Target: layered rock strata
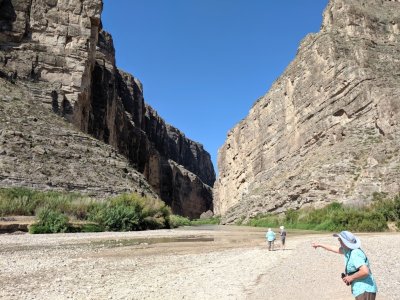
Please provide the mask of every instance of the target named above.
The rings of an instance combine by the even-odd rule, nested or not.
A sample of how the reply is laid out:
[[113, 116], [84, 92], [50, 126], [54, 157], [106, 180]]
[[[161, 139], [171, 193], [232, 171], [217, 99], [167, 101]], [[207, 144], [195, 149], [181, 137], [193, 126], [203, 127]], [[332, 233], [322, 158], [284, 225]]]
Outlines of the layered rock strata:
[[63, 191], [70, 191], [81, 192], [94, 197], [102, 198], [126, 192], [135, 192], [145, 196], [158, 197], [143, 175], [133, 168], [127, 158], [121, 155], [112, 147], [78, 130], [70, 123], [50, 110], [47, 105], [38, 100], [37, 94], [52, 87], [45, 83], [23, 83], [13, 84], [1, 78], [0, 80], [0, 187], [26, 187], [45, 190], [49, 189]]
[[308, 206], [322, 206], [333, 201], [355, 205], [369, 203], [374, 192], [383, 192], [392, 195], [400, 191], [400, 126], [400, 2], [381, 0], [331, 0], [323, 15], [323, 23], [319, 33], [308, 35], [301, 43], [295, 58], [285, 71], [272, 86], [266, 95], [257, 100], [251, 109], [248, 116], [230, 131], [225, 143], [219, 151], [218, 161], [219, 177], [214, 187], [214, 213], [224, 215], [224, 221], [228, 223], [241, 218], [247, 218], [260, 213], [277, 212]]
[[[144, 193], [157, 194], [168, 204], [172, 206], [174, 212], [191, 217], [198, 217], [202, 212], [212, 209], [212, 186], [216, 176], [209, 155], [201, 145], [188, 139], [178, 130], [167, 124], [144, 102], [142, 85], [136, 78], [116, 68], [115, 53], [111, 36], [102, 30], [100, 16], [102, 8], [102, 0], [0, 0], [0, 75], [14, 85], [2, 84], [17, 95], [8, 99], [3, 93], [3, 106], [1, 132], [4, 141], [3, 152], [0, 156], [1, 168], [1, 185], [26, 185], [48, 188], [68, 186], [72, 190], [75, 185], [83, 192], [90, 191], [99, 196], [118, 193], [124, 190], [137, 190]], [[29, 149], [9, 146], [21, 143], [36, 146], [51, 154], [51, 160], [38, 159], [33, 167], [27, 159], [32, 156]], [[35, 167], [40, 173], [46, 163], [52, 171], [32, 176], [24, 172]], [[24, 137], [24, 142], [11, 139], [13, 127], [18, 128], [15, 135]], [[105, 159], [108, 155], [112, 158], [118, 157], [118, 162], [107, 164]], [[17, 108], [25, 112], [27, 119], [19, 118]], [[18, 160], [18, 166], [11, 165], [10, 155]], [[66, 145], [64, 150], [59, 150], [55, 144]], [[69, 151], [72, 155], [66, 163], [65, 156]], [[101, 155], [98, 147], [108, 149]], [[75, 125], [74, 130], [63, 119]], [[40, 122], [42, 113], [47, 122]], [[82, 133], [86, 133], [96, 138], [97, 142], [93, 139]], [[105, 187], [106, 193], [101, 192], [101, 186]], [[94, 172], [85, 172], [89, 168]], [[80, 142], [89, 139], [88, 143]], [[98, 162], [94, 161], [98, 154]]]

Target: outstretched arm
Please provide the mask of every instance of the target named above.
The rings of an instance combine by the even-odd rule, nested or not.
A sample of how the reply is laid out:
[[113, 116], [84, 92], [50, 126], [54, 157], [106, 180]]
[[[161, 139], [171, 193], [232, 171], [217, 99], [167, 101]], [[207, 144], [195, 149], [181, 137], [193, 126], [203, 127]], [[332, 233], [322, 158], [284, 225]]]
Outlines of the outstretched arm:
[[334, 246], [313, 242], [312, 245], [315, 249], [320, 248], [318, 247], [325, 249], [325, 250], [340, 254], [343, 254], [342, 249], [341, 247]]

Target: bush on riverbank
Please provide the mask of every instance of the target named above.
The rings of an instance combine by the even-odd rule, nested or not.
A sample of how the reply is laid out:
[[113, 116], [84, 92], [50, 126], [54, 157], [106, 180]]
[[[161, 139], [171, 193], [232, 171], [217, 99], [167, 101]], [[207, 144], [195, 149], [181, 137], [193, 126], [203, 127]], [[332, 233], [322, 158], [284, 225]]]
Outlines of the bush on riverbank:
[[186, 217], [181, 216], [177, 215], [171, 215], [170, 218], [170, 224], [171, 228], [175, 228], [183, 226], [189, 226], [191, 225], [191, 221]]
[[[4, 188], [0, 190], [0, 216], [19, 215], [36, 216], [38, 221], [31, 226], [30, 233], [45, 233], [87, 231], [101, 231], [105, 230], [114, 231], [142, 230], [151, 229], [169, 228], [171, 211], [161, 200], [141, 197], [135, 193], [129, 194], [124, 194], [107, 200], [99, 201], [74, 193], [67, 193], [51, 191], [47, 192], [37, 191], [25, 188]], [[78, 224], [70, 224], [70, 219], [85, 222]]]
[[[136, 194], [126, 194], [110, 199], [98, 201], [76, 193], [65, 193], [52, 191], [46, 192], [37, 191], [24, 188], [1, 188], [0, 193], [0, 217], [14, 215], [36, 215], [38, 222], [31, 226], [30, 232], [37, 233], [92, 231], [118, 231], [175, 228], [181, 226], [208, 224], [220, 224], [220, 217], [214, 217], [207, 219], [190, 220], [184, 217], [172, 215], [169, 207], [163, 202], [157, 199], [143, 198]], [[355, 231], [383, 231], [388, 229], [388, 222], [395, 224], [400, 230], [400, 194], [392, 199], [387, 198], [384, 193], [374, 193], [372, 202], [369, 206], [361, 207], [351, 207], [338, 203], [332, 203], [321, 209], [308, 208], [297, 210], [290, 210], [283, 214], [264, 214], [251, 219], [245, 223], [241, 220], [236, 224], [260, 227], [277, 227], [283, 224], [288, 228], [297, 229], [334, 231], [348, 230]], [[77, 225], [76, 220], [81, 222]]]
[[58, 211], [70, 216], [82, 220], [86, 219], [88, 209], [95, 201], [89, 197], [83, 196], [77, 193], [66, 193], [54, 191], [38, 191], [26, 188], [0, 188], [0, 216], [17, 215], [34, 216], [38, 210], [44, 207]]
[[161, 200], [141, 197], [136, 194], [124, 194], [97, 205], [93, 205], [89, 211], [88, 219], [97, 223], [102, 226], [107, 230], [112, 231], [127, 231], [153, 229], [169, 228], [170, 217], [171, 211], [169, 207], [164, 204]]
[[39, 210], [37, 217], [38, 219], [37, 223], [33, 224], [29, 227], [29, 232], [34, 234], [51, 233], [58, 233], [67, 232], [70, 227], [68, 217], [62, 213], [45, 207]]
[[221, 218], [218, 216], [213, 216], [213, 217], [201, 219], [197, 219], [191, 220], [191, 225], [215, 225], [220, 224]]
[[388, 199], [384, 194], [374, 193], [371, 205], [360, 207], [352, 207], [337, 203], [332, 203], [320, 209], [308, 208], [297, 210], [289, 210], [284, 214], [279, 215], [273, 214], [264, 214], [251, 219], [243, 225], [262, 227], [277, 227], [285, 223], [286, 228], [311, 230], [332, 231], [337, 231], [346, 230], [362, 232], [373, 231], [384, 231], [388, 229], [387, 222], [395, 222], [398, 229], [400, 224], [400, 194], [392, 199]]
[[213, 225], [220, 224], [220, 217], [216, 216], [210, 217], [212, 218], [198, 219], [190, 220], [189, 218], [181, 216], [175, 215], [171, 215], [170, 218], [170, 222], [171, 228], [175, 228], [183, 226], [187, 226], [206, 225]]

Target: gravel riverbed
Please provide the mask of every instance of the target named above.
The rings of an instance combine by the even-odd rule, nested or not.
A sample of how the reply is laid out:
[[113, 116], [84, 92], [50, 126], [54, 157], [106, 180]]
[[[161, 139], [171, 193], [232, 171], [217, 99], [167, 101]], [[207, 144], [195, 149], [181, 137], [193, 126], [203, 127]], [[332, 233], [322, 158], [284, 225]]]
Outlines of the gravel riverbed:
[[[221, 226], [137, 232], [121, 232], [58, 234], [54, 235], [0, 234], [0, 299], [275, 299], [353, 299], [349, 288], [341, 282], [340, 275], [344, 267], [343, 256], [311, 247], [312, 240], [334, 244], [338, 241], [329, 234], [304, 234], [288, 231], [287, 250], [281, 250], [278, 242], [275, 251], [268, 251], [264, 236], [264, 229]], [[359, 235], [362, 241], [362, 247], [369, 257], [379, 290], [377, 299], [400, 299], [400, 233], [372, 233]]]

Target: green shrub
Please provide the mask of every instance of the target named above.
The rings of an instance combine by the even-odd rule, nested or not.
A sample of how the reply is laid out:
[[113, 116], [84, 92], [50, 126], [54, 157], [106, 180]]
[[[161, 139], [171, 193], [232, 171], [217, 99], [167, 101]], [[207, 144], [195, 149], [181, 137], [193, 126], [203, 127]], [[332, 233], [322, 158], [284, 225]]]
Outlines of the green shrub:
[[161, 229], [166, 228], [167, 223], [169, 228], [169, 221], [168, 221], [161, 215], [156, 215], [154, 216], [150, 216], [144, 217], [143, 221], [142, 222], [142, 228], [152, 230]]
[[47, 208], [42, 208], [38, 213], [38, 222], [30, 226], [29, 231], [31, 233], [54, 233], [67, 232], [69, 228], [68, 217], [61, 213]]
[[34, 191], [26, 188], [0, 188], [0, 216], [13, 215], [33, 215], [38, 205], [39, 201], [38, 199], [33, 199]]
[[189, 226], [191, 225], [191, 221], [187, 218], [182, 216], [176, 215], [170, 215], [169, 220], [170, 229], [171, 228], [176, 228], [182, 226]]
[[167, 228], [171, 225], [169, 223], [170, 209], [161, 200], [155, 199], [143, 198], [136, 194], [124, 194], [97, 205], [92, 204], [88, 213], [88, 219], [101, 225], [107, 230], [114, 231], [125, 231]]
[[398, 219], [399, 218], [397, 212], [395, 208], [396, 203], [394, 201], [386, 199], [382, 199], [372, 204], [372, 208], [383, 215], [387, 221], [394, 221]]
[[281, 223], [278, 216], [276, 215], [270, 214], [266, 214], [264, 215], [259, 215], [254, 218], [250, 219], [246, 224], [246, 225], [256, 227], [276, 227], [280, 225]]
[[[300, 211], [298, 221], [302, 223], [311, 225], [311, 227], [320, 228], [320, 230], [329, 230], [326, 228], [331, 228], [335, 226], [335, 224], [340, 224], [340, 222], [335, 222], [334, 218], [344, 212], [344, 208], [343, 208], [342, 204], [334, 202], [335, 203], [331, 203], [324, 207], [319, 209], [309, 208]], [[327, 221], [332, 220], [329, 222]]]
[[0, 191], [0, 196], [8, 199], [24, 197], [25, 196], [29, 198], [31, 198], [35, 193], [35, 191], [31, 189], [19, 187], [15, 187], [13, 188], [1, 188]]
[[400, 220], [400, 195], [398, 195], [393, 199], [381, 199], [373, 203], [373, 208], [377, 211], [381, 212], [385, 217], [387, 221], [393, 221]]
[[11, 215], [34, 215], [37, 210], [46, 207], [52, 210], [61, 212], [67, 215], [74, 216], [78, 219], [85, 219], [87, 208], [93, 200], [75, 193], [66, 193], [54, 191], [40, 191], [24, 188], [2, 188], [0, 191], [0, 216]]
[[33, 215], [35, 211], [36, 207], [36, 203], [31, 202], [27, 196], [19, 196], [21, 197], [14, 198], [12, 202], [5, 198], [0, 198], [0, 215], [4, 216], [9, 215]]
[[298, 210], [290, 209], [285, 213], [285, 223], [288, 224], [294, 224], [298, 223], [298, 220], [300, 213]]
[[158, 199], [152, 198], [145, 198], [143, 204], [142, 216], [143, 218], [142, 227], [146, 229], [155, 229], [170, 228], [170, 221], [171, 209], [162, 201]]
[[120, 204], [120, 205], [111, 206], [101, 212], [101, 218], [99, 223], [104, 226], [107, 230], [114, 231], [123, 231], [140, 230], [140, 221], [141, 219], [140, 212], [133, 207], [125, 206]]
[[311, 229], [321, 231], [341, 231], [331, 219], [329, 219], [319, 224], [314, 224], [310, 226], [306, 229]]
[[[170, 221], [171, 209], [162, 201], [158, 199], [146, 198], [141, 197], [137, 194], [124, 194], [106, 201], [98, 201], [76, 193], [69, 193], [53, 191], [40, 191], [24, 188], [0, 188], [0, 216], [21, 215], [35, 215], [35, 212], [49, 211], [70, 217], [74, 219], [85, 221], [91, 221], [97, 224], [97, 226], [92, 225], [88, 226], [81, 226], [75, 225], [68, 228], [69, 231], [98, 231], [104, 229], [117, 231], [118, 230], [136, 230], [170, 228]], [[56, 220], [51, 221], [55, 224], [51, 226], [45, 222], [34, 224], [31, 229], [31, 232], [39, 233], [56, 232], [61, 232], [66, 228], [55, 228]], [[50, 212], [48, 215], [39, 217], [37, 219], [54, 217]]]
[[69, 206], [69, 210], [66, 211], [66, 213], [74, 217], [79, 220], [86, 220], [88, 216], [89, 207], [92, 205], [93, 201], [92, 199], [87, 198], [85, 199], [77, 199], [72, 201]]
[[220, 224], [220, 222], [221, 220], [219, 216], [213, 216], [213, 217], [202, 219], [197, 219], [190, 221], [191, 225], [215, 225]]
[[354, 224], [358, 224], [362, 218], [362, 213], [348, 209], [346, 210], [340, 210], [332, 212], [329, 218], [331, 220], [332, 224], [332, 229], [335, 231], [350, 230], [349, 224], [350, 225], [352, 221]]
[[400, 194], [398, 194], [394, 199], [394, 207], [396, 218], [396, 220], [400, 220]]
[[386, 195], [377, 193], [373, 195], [374, 200], [372, 205], [359, 208], [354, 208], [338, 203], [332, 203], [320, 209], [308, 208], [301, 209], [296, 211], [291, 209], [287, 211], [283, 220], [277, 217], [277, 215], [268, 214], [263, 216], [258, 216], [249, 220], [248, 225], [254, 226], [271, 227], [275, 227], [281, 224], [285, 224], [287, 228], [310, 230], [339, 231], [345, 230], [356, 231], [383, 231], [388, 229], [387, 222], [392, 221], [399, 223], [400, 219], [400, 194], [393, 199], [385, 199]]
[[51, 233], [47, 227], [41, 225], [35, 224], [33, 224], [29, 226], [29, 233], [34, 234], [40, 234]]
[[243, 225], [245, 221], [245, 216], [242, 216], [236, 220], [234, 224], [238, 226]]
[[369, 212], [364, 215], [364, 217], [361, 222], [355, 226], [354, 225], [355, 231], [369, 232], [373, 232], [384, 231], [388, 229], [387, 222], [385, 218], [381, 213], [377, 212]]

